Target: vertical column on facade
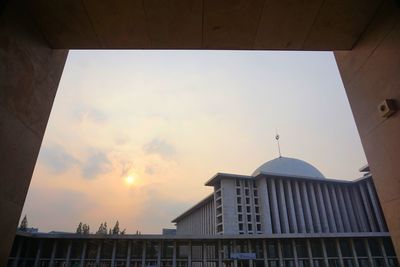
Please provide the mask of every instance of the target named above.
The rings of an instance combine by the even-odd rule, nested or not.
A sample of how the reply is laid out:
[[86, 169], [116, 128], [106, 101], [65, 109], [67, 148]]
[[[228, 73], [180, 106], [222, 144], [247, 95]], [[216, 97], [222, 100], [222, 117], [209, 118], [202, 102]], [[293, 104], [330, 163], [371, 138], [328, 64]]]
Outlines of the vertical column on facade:
[[310, 267], [314, 267], [314, 265], [312, 253], [310, 241], [309, 239], [306, 240], [307, 250], [308, 257], [309, 259], [309, 263]]
[[268, 261], [267, 248], [266, 244], [266, 240], [264, 238], [262, 241], [262, 245], [264, 260], [264, 266], [267, 267], [269, 266]]
[[205, 267], [207, 263], [207, 253], [206, 248], [206, 244], [203, 240], [202, 249], [202, 257], [203, 267]]
[[43, 240], [40, 240], [35, 259], [34, 266], [37, 267], [39, 266], [40, 256], [41, 258], [41, 253], [43, 245]]
[[87, 242], [86, 240], [83, 244], [81, 257], [80, 266], [83, 267], [84, 265], [85, 258], [87, 247]]
[[325, 205], [327, 212], [328, 221], [330, 232], [337, 233], [338, 231], [336, 223], [336, 217], [333, 211], [331, 198], [329, 193], [328, 186], [325, 182], [324, 184], [322, 184], [323, 197], [325, 202]]
[[386, 223], [385, 222], [383, 218], [383, 216], [381, 212], [380, 205], [379, 201], [376, 196], [375, 191], [372, 180], [368, 180], [366, 183], [368, 194], [371, 201], [375, 216], [376, 217], [379, 229], [380, 232], [384, 232], [387, 231]]
[[367, 232], [369, 227], [368, 226], [367, 218], [366, 217], [364, 213], [364, 210], [361, 198], [359, 192], [358, 188], [354, 186], [353, 186], [349, 189], [351, 190], [351, 194], [353, 201], [352, 203], [355, 205], [355, 210], [358, 221], [361, 227], [361, 231], [363, 232]]
[[188, 267], [192, 267], [192, 241], [189, 241], [189, 245], [188, 258]]
[[98, 244], [97, 248], [96, 261], [96, 266], [99, 266], [100, 262], [101, 251], [102, 247], [102, 242], [101, 240]]
[[69, 267], [70, 265], [70, 258], [72, 246], [72, 242], [71, 239], [68, 243], [66, 258], [66, 261], [65, 266]]
[[378, 240], [380, 249], [384, 258], [385, 266], [389, 266], [389, 262], [387, 256], [387, 254], [385, 248], [383, 244], [382, 238], [378, 238], [380, 239]]
[[281, 240], [278, 239], [277, 246], [278, 244], [278, 251], [279, 261], [279, 265], [280, 267], [284, 267], [283, 255], [282, 251], [282, 247]]
[[[233, 251], [232, 251], [235, 255], [237, 253], [236, 246], [236, 240], [234, 240], [233, 243]], [[238, 267], [237, 257], [235, 257], [234, 260], [234, 267]]]
[[320, 218], [318, 212], [316, 197], [314, 187], [312, 182], [308, 183], [308, 187], [310, 198], [310, 205], [314, 228], [315, 232], [319, 233], [322, 232], [321, 229], [321, 223]]
[[344, 266], [343, 258], [341, 250], [340, 244], [338, 239], [335, 239], [335, 243], [338, 255], [339, 263], [340, 266]]
[[131, 260], [131, 256], [132, 242], [130, 239], [128, 242], [127, 254], [126, 261], [126, 267], [130, 267]]
[[161, 266], [161, 262], [162, 246], [163, 245], [162, 241], [160, 241], [158, 242], [158, 246], [157, 261], [157, 266]]
[[373, 264], [372, 255], [368, 241], [368, 239], [364, 239], [364, 246], [365, 246], [367, 250], [367, 254], [368, 258], [369, 266], [374, 266]]
[[307, 190], [307, 185], [305, 181], [301, 182], [301, 190], [300, 190], [302, 202], [303, 204], [305, 223], [306, 228], [306, 232], [314, 233], [315, 232], [313, 222], [311, 213], [311, 209], [308, 195]]
[[318, 183], [314, 186], [316, 186], [317, 200], [317, 206], [321, 220], [322, 230], [322, 232], [326, 232], [325, 233], [329, 232], [329, 227], [328, 220], [325, 207], [324, 199], [323, 197], [320, 183]]
[[176, 258], [177, 260], [177, 242], [175, 241], [173, 241], [173, 262], [172, 267], [176, 267], [177, 265]]
[[279, 214], [278, 215], [279, 210], [277, 202], [277, 190], [275, 182], [275, 179], [270, 179], [271, 189], [271, 195], [272, 213], [271, 211], [272, 216], [274, 229], [273, 229], [275, 233], [282, 233], [280, 221]]
[[[252, 253], [252, 246], [251, 241], [252, 240], [248, 239], [248, 252], [251, 253]], [[249, 267], [253, 267], [253, 259], [250, 259], [249, 262]]]
[[350, 220], [351, 226], [353, 232], [357, 232], [361, 231], [361, 227], [359, 227], [355, 214], [355, 211], [353, 207], [353, 201], [350, 196], [349, 191], [349, 186], [345, 186], [344, 188], [343, 186], [343, 191], [346, 205], [344, 206], [346, 207], [348, 211], [347, 212], [348, 215]]
[[282, 179], [278, 179], [278, 188], [279, 196], [278, 201], [279, 211], [281, 223], [282, 232], [285, 233], [289, 233], [289, 226], [287, 209], [284, 190], [283, 181]]
[[22, 247], [22, 246], [25, 241], [24, 239], [20, 239], [19, 242], [17, 252], [12, 264], [12, 267], [17, 267], [18, 265], [19, 260], [20, 258]]
[[344, 228], [343, 221], [340, 210], [336, 195], [334, 188], [335, 185], [327, 185], [328, 188], [326, 189], [329, 191], [329, 195], [330, 197], [334, 215], [336, 222], [337, 231], [341, 233], [344, 232]]
[[287, 187], [287, 201], [288, 211], [289, 216], [290, 230], [289, 232], [294, 233], [298, 233], [298, 225], [296, 217], [295, 209], [294, 204], [292, 187], [291, 182], [292, 181], [286, 180], [285, 183]]
[[111, 267], [114, 267], [115, 265], [116, 250], [117, 248], [117, 240], [114, 240], [113, 244], [112, 255], [111, 263]]
[[305, 217], [303, 210], [302, 203], [298, 181], [293, 181], [294, 191], [294, 204], [296, 212], [298, 227], [298, 229], [299, 233], [304, 233], [306, 232]]
[[291, 242], [292, 249], [294, 258], [294, 265], [295, 267], [299, 267], [299, 262], [296, 248], [296, 244], [294, 239], [292, 239]]
[[351, 251], [352, 251], [353, 259], [354, 262], [356, 267], [360, 267], [359, 264], [356, 251], [354, 243], [354, 240], [352, 239], [350, 239]]
[[263, 179], [259, 179], [258, 186], [259, 202], [260, 210], [260, 214], [262, 221], [262, 229], [263, 233], [272, 233], [272, 223], [271, 210], [269, 197], [268, 186], [267, 182], [265, 178], [261, 178]]
[[143, 267], [147, 265], [145, 265], [146, 255], [146, 241], [142, 241], [142, 262], [141, 266]]
[[339, 187], [332, 187], [332, 189], [337, 197], [340, 211], [343, 222], [344, 230], [346, 232], [351, 232], [355, 230], [352, 230], [352, 226], [350, 220], [349, 214], [348, 214], [346, 206], [347, 206], [347, 203], [344, 196], [343, 187], [341, 186], [337, 186]]
[[378, 231], [374, 218], [375, 217], [369, 202], [368, 196], [365, 186], [364, 188], [364, 183], [358, 183], [358, 189], [359, 189], [364, 207], [367, 214], [367, 220], [369, 224], [371, 231], [376, 232]]
[[218, 256], [217, 254], [218, 260], [218, 266], [221, 267], [222, 267], [222, 249], [221, 240], [218, 240], [217, 243], [217, 250]]
[[50, 267], [54, 266], [54, 261], [56, 253], [57, 247], [57, 240], [54, 240], [52, 245], [52, 249], [50, 261], [49, 265]]
[[322, 245], [322, 249], [323, 253], [324, 261], [325, 266], [329, 266], [328, 257], [326, 247], [324, 240], [325, 239], [321, 239], [320, 241]]

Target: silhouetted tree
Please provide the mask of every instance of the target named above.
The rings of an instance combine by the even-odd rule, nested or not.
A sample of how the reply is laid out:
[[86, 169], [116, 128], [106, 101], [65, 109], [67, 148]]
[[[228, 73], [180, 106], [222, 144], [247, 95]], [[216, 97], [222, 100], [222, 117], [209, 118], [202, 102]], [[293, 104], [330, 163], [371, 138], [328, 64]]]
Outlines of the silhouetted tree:
[[78, 234], [82, 234], [83, 232], [82, 226], [82, 222], [80, 222], [76, 230], [77, 235]]
[[26, 214], [20, 224], [20, 225], [18, 229], [21, 231], [27, 231], [28, 225], [27, 217]]
[[83, 224], [82, 229], [82, 233], [85, 234], [90, 234], [90, 228], [88, 224]]
[[126, 229], [125, 229], [119, 233], [121, 234], [119, 235], [124, 235], [126, 233]]
[[117, 221], [112, 231], [113, 236], [114, 235], [118, 235], [120, 233], [119, 226], [119, 221]]

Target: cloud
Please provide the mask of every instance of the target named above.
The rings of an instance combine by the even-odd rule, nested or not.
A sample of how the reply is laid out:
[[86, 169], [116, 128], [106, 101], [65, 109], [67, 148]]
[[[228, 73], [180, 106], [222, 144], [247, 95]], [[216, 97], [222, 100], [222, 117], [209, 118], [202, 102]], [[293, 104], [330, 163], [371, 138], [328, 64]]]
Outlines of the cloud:
[[86, 160], [82, 165], [82, 175], [87, 179], [93, 179], [97, 177], [98, 175], [109, 172], [111, 169], [111, 163], [107, 156], [104, 152], [97, 150], [91, 150], [89, 156]]
[[122, 167], [120, 176], [123, 177], [127, 176], [129, 173], [133, 165], [133, 163], [132, 162], [128, 162], [124, 161], [125, 162], [121, 162]]
[[155, 174], [156, 171], [154, 166], [146, 166], [145, 171], [146, 174], [151, 175]]
[[154, 154], [158, 155], [164, 159], [171, 159], [176, 155], [176, 151], [175, 147], [163, 139], [155, 138], [148, 143], [143, 146], [143, 149], [146, 154]]
[[39, 160], [43, 162], [54, 174], [59, 174], [63, 173], [74, 166], [74, 165], [79, 164], [79, 161], [67, 152], [63, 146], [55, 144], [45, 145], [41, 151]]
[[107, 117], [105, 113], [98, 109], [86, 106], [79, 106], [81, 107], [76, 107], [73, 112], [74, 116], [80, 120], [89, 120], [96, 123], [102, 123], [106, 121], [107, 119]]

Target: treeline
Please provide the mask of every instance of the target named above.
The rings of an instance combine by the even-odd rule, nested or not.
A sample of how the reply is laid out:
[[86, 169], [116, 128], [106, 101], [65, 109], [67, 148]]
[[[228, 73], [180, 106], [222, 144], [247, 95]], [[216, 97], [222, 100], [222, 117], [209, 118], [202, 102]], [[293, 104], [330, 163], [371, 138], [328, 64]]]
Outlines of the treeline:
[[[109, 228], [108, 230], [107, 222], [101, 223], [98, 229], [95, 233], [95, 234], [104, 235], [108, 235], [106, 234], [113, 235], [123, 235], [126, 233], [126, 229], [124, 229], [121, 231], [119, 227], [119, 221], [117, 221], [114, 226], [113, 228]], [[80, 222], [77, 227], [76, 232], [78, 234], [90, 234], [90, 227], [88, 224]]]

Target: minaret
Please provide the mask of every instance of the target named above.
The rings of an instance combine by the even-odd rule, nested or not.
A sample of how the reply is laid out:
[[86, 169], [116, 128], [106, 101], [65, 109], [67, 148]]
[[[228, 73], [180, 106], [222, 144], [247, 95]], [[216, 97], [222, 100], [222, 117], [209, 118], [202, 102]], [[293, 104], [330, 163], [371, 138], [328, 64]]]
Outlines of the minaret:
[[278, 148], [279, 156], [279, 158], [283, 157], [281, 155], [280, 145], [279, 140], [280, 137], [278, 133], [276, 133], [275, 140], [276, 138]]

